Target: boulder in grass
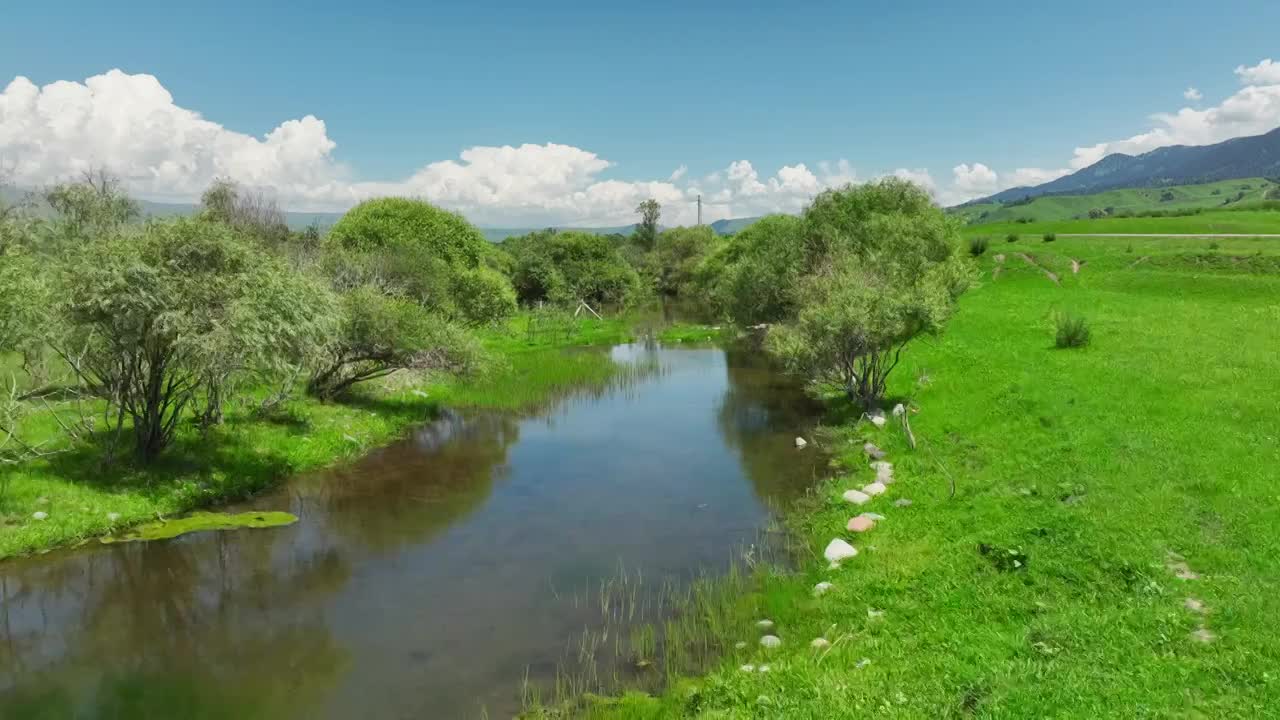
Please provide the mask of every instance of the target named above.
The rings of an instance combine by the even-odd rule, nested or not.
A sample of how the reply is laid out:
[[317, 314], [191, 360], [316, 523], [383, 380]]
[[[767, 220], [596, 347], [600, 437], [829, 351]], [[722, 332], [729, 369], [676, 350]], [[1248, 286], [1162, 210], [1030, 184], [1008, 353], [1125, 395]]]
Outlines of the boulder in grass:
[[831, 582], [818, 582], [814, 587], [813, 592], [815, 596], [820, 596], [831, 590], [833, 586]]
[[845, 501], [858, 505], [864, 504], [870, 501], [871, 497], [864, 492], [852, 489], [845, 492], [842, 496]]
[[805, 448], [808, 444], [806, 440], [802, 437], [797, 436], [794, 441], [795, 446], [797, 449], [801, 449]]
[[48, 513], [41, 511], [37, 511], [32, 514], [32, 518], [38, 521], [42, 521], [48, 518]]
[[756, 623], [757, 627], [763, 630], [768, 630], [774, 628], [774, 622], [767, 619], [763, 619]]
[[776, 636], [772, 635], [765, 635], [760, 640], [760, 644], [767, 649], [771, 649], [779, 647], [782, 645], [782, 640]]
[[865, 532], [871, 530], [875, 525], [875, 521], [864, 515], [860, 515], [849, 520], [847, 524], [847, 529], [851, 532]]
[[837, 538], [830, 541], [824, 552], [824, 558], [834, 564], [856, 556], [858, 551], [846, 541]]
[[822, 650], [831, 647], [831, 642], [824, 638], [820, 637], [811, 641], [811, 647], [818, 650]]
[[887, 489], [883, 483], [877, 482], [873, 482], [862, 488], [862, 492], [870, 496], [877, 496], [883, 494]]
[[900, 417], [906, 412], [905, 408], [903, 404], [900, 403], [895, 405], [892, 411], [893, 416]]

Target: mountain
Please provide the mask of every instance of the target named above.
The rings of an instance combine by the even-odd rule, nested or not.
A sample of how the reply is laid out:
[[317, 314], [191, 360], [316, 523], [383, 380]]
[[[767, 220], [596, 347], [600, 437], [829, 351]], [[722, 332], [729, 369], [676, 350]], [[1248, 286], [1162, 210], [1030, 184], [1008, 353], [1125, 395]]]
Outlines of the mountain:
[[1048, 195], [1080, 195], [1121, 188], [1156, 187], [1197, 184], [1233, 179], [1280, 176], [1280, 127], [1262, 135], [1234, 138], [1214, 145], [1194, 146], [1179, 145], [1164, 147], [1136, 156], [1119, 153], [1111, 154], [1094, 164], [1074, 173], [1038, 186], [1012, 188], [966, 204], [998, 202], [1004, 203]]

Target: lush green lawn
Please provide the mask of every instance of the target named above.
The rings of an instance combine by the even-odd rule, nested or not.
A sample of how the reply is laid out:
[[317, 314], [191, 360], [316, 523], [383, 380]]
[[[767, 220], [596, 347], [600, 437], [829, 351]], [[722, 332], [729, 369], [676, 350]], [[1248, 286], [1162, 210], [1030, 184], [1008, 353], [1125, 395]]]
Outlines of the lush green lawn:
[[[610, 378], [615, 367], [606, 354], [571, 350], [576, 346], [614, 343], [629, 338], [627, 319], [545, 320], [531, 324], [528, 315], [519, 316], [503, 327], [485, 332], [483, 339], [493, 357], [493, 365], [483, 376], [462, 381], [401, 374], [362, 388], [341, 403], [322, 404], [300, 393], [280, 411], [261, 419], [242, 406], [232, 405], [226, 423], [203, 438], [194, 427], [183, 428], [176, 445], [155, 465], [141, 470], [124, 461], [105, 467], [100, 447], [84, 447], [0, 471], [0, 557], [37, 551], [100, 535], [132, 524], [240, 498], [271, 487], [290, 474], [355, 458], [401, 435], [407, 427], [429, 420], [443, 407], [481, 407], [513, 409], [534, 405], [557, 393]], [[46, 413], [35, 414], [23, 434], [29, 440], [58, 437], [58, 424]], [[77, 415], [75, 407], [65, 403], [54, 406], [69, 418]], [[34, 519], [36, 512], [46, 512], [47, 519]]]
[[1087, 218], [1090, 210], [1095, 209], [1135, 214], [1152, 211], [1168, 212], [1200, 208], [1209, 209], [1249, 205], [1263, 200], [1267, 191], [1277, 185], [1264, 178], [1246, 178], [1210, 183], [1159, 188], [1127, 188], [1086, 195], [1059, 195], [1038, 197], [1027, 203], [1018, 204], [984, 203], [956, 208], [953, 212], [971, 222], [980, 223], [1014, 222], [1021, 218], [1037, 221], [1057, 221], [1082, 218]]
[[[898, 426], [839, 425], [827, 437], [839, 458], [837, 474], [788, 519], [813, 554], [798, 572], [766, 574], [725, 618], [717, 640], [725, 661], [704, 678], [676, 680], [666, 695], [579, 704], [580, 715], [608, 718], [765, 718], [1126, 717], [1255, 718], [1280, 716], [1280, 394], [1280, 274], [1236, 271], [1232, 262], [1198, 264], [1206, 243], [1187, 240], [1062, 239], [1025, 249], [1061, 275], [1061, 286], [1010, 252], [994, 280], [997, 246], [982, 259], [983, 283], [966, 296], [944, 337], [916, 343], [892, 378], [892, 391], [908, 402], [919, 448], [910, 450]], [[840, 494], [874, 479], [860, 448], [867, 439], [886, 449], [898, 477], [886, 494], [855, 510]], [[1093, 341], [1086, 349], [1053, 349], [1053, 316], [1066, 309], [1087, 317]], [[1280, 241], [1223, 240], [1217, 253], [1229, 258], [1280, 252]], [[832, 538], [846, 538], [862, 551], [838, 570], [828, 570], [821, 551]], [[859, 535], [845, 531], [846, 520], [864, 510], [887, 516], [872, 531]], [[757, 642], [759, 617], [774, 620], [782, 648], [765, 652]], [[818, 636], [834, 643], [828, 652], [809, 648]], [[821, 580], [835, 586], [820, 598], [811, 589]], [[764, 663], [770, 672], [743, 672], [739, 665]], [[1200, 577], [1180, 580], [1178, 561]], [[1070, 259], [1087, 261], [1079, 275], [1070, 272]], [[1187, 609], [1188, 598], [1203, 604], [1203, 611]]]
[[1039, 241], [1043, 233], [1120, 234], [1251, 234], [1280, 234], [1280, 211], [1259, 210], [1243, 211], [1208, 211], [1193, 215], [1174, 217], [1151, 217], [1047, 220], [1030, 223], [1006, 222], [965, 226], [963, 233], [969, 237], [983, 235], [991, 237], [993, 245], [1005, 242], [1005, 236], [1010, 233], [1020, 234], [1022, 241]]

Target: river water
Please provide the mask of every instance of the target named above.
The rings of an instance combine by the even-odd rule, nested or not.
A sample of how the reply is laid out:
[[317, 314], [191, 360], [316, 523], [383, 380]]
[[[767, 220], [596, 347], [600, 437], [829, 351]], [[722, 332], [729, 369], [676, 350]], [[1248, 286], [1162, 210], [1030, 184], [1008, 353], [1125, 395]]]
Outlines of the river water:
[[570, 600], [622, 572], [636, 572], [650, 582], [685, 582], [698, 573], [723, 571], [735, 549], [756, 541], [773, 508], [802, 492], [822, 470], [817, 452], [795, 450], [792, 439], [812, 427], [817, 411], [796, 386], [765, 367], [750, 352], [630, 345], [612, 349], [615, 360], [651, 368], [603, 390], [564, 396], [533, 414], [447, 416], [345, 468], [301, 476], [250, 506], [294, 512], [301, 521], [286, 528], [193, 534], [165, 542], [94, 546], [0, 563], [0, 718], [506, 718], [519, 710], [521, 682], [546, 685], [591, 616], [587, 604]]

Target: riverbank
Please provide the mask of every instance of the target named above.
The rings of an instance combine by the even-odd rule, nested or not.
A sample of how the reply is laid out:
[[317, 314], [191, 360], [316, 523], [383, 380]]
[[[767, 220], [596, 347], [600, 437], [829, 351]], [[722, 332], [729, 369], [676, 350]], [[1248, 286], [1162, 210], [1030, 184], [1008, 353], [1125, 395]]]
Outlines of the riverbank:
[[[224, 424], [203, 437], [193, 426], [183, 429], [172, 452], [151, 467], [137, 468], [126, 462], [104, 468], [100, 448], [85, 445], [3, 471], [6, 486], [0, 511], [0, 558], [48, 550], [104, 535], [147, 521], [240, 500], [270, 488], [293, 474], [351, 461], [437, 415], [442, 408], [484, 408], [514, 410], [533, 406], [571, 388], [607, 381], [616, 368], [605, 353], [571, 352], [570, 348], [609, 345], [631, 339], [630, 320], [623, 318], [538, 321], [526, 313], [482, 335], [493, 362], [483, 375], [463, 380], [423, 377], [402, 373], [360, 388], [340, 402], [322, 403], [299, 391], [278, 409], [261, 417], [246, 407], [230, 407]], [[55, 439], [59, 427], [46, 415], [38, 432]], [[67, 404], [59, 409], [70, 416], [74, 409]]]
[[[1280, 619], [1280, 507], [1274, 470], [1280, 458], [1274, 378], [1280, 375], [1280, 275], [1271, 270], [1280, 242], [1255, 240], [1117, 239], [1062, 238], [1054, 243], [993, 246], [979, 261], [984, 275], [942, 337], [917, 341], [893, 375], [890, 392], [909, 407], [915, 450], [897, 424], [838, 423], [816, 440], [837, 452], [835, 475], [783, 518], [812, 558], [795, 571], [758, 572], [736, 601], [705, 616], [699, 642], [713, 645], [723, 659], [702, 677], [671, 676], [659, 696], [583, 697], [551, 709], [531, 709], [529, 717], [656, 718], [688, 717], [831, 718], [872, 712], [894, 717], [1107, 717], [1152, 716], [1263, 717], [1280, 705], [1280, 640], [1272, 630]], [[886, 493], [856, 507], [842, 497], [876, 479], [863, 446], [868, 441], [884, 450], [895, 476]], [[1063, 311], [1081, 314], [1093, 333], [1085, 348], [1055, 349], [1054, 317]], [[832, 539], [844, 539], [860, 551], [834, 570], [821, 555]], [[865, 533], [846, 531], [849, 519], [867, 511], [884, 517]], [[774, 650], [760, 644], [766, 633], [781, 640]]]

